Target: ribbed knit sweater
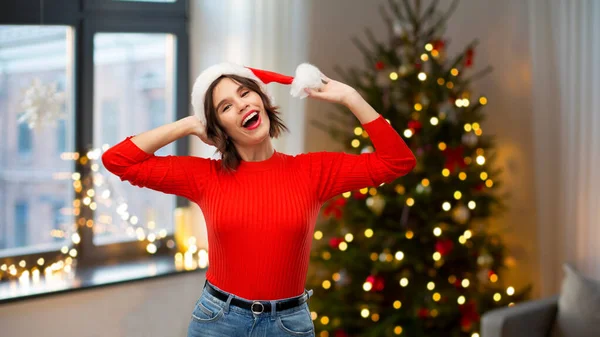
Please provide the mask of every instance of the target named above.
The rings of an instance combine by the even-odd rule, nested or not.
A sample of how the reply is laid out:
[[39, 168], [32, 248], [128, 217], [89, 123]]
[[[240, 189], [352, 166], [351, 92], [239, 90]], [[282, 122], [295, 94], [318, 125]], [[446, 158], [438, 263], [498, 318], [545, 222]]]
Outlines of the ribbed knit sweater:
[[254, 162], [243, 161], [234, 173], [227, 173], [222, 169], [220, 160], [190, 156], [158, 156], [144, 152], [130, 140], [131, 136], [106, 151], [102, 157], [103, 164], [109, 171], [134, 185], [184, 197], [199, 205], [205, 217], [208, 237], [208, 266], [207, 279], [219, 288], [249, 300], [272, 300], [298, 296], [304, 292], [310, 252], [316, 220], [322, 205], [328, 200], [344, 192], [389, 183], [412, 170], [416, 163], [414, 155], [400, 136], [380, 115], [377, 119], [363, 125], [375, 148], [374, 152], [357, 155], [340, 152], [315, 152], [291, 156], [276, 151], [268, 160]]

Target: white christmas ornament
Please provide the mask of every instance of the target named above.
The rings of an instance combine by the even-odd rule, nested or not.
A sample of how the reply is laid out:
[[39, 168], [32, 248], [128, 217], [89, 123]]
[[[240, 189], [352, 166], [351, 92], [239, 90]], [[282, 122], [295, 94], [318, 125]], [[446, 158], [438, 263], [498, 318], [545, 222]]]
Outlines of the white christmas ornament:
[[473, 147], [477, 144], [478, 138], [476, 134], [472, 132], [469, 132], [462, 135], [462, 142], [469, 147]]
[[27, 123], [30, 129], [37, 128], [44, 126], [55, 126], [57, 120], [66, 118], [66, 113], [63, 109], [64, 97], [64, 92], [57, 92], [57, 83], [44, 84], [39, 78], [35, 78], [30, 87], [24, 90], [23, 97], [21, 105], [24, 110], [24, 114], [18, 118], [18, 123]]
[[470, 216], [470, 212], [464, 205], [460, 205], [454, 209], [452, 213], [452, 216], [453, 220], [460, 224], [464, 224], [469, 220]]

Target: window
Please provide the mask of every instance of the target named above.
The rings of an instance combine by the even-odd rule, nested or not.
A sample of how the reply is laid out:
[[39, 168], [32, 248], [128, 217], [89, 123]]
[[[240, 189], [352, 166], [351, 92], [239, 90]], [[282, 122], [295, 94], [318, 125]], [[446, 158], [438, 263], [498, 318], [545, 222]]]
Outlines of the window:
[[29, 241], [28, 239], [29, 225], [28, 217], [29, 215], [29, 208], [27, 202], [19, 201], [15, 205], [14, 237], [12, 245], [14, 247], [22, 247], [28, 245]]
[[[0, 1], [0, 77], [0, 122], [3, 130], [0, 134], [0, 282], [24, 275], [38, 265], [42, 268], [55, 261], [77, 260], [78, 270], [107, 260], [120, 261], [148, 256], [149, 234], [155, 234], [158, 253], [170, 253], [166, 247], [173, 245], [175, 207], [189, 205], [185, 199], [134, 187], [106, 172], [99, 159], [103, 148], [114, 145], [128, 136], [148, 130], [152, 126], [165, 124], [186, 116], [189, 103], [189, 84], [186, 0], [138, 1], [94, 0], [56, 0], [51, 6], [37, 0], [20, 0], [18, 6]], [[179, 141], [160, 150], [162, 154], [188, 154], [187, 142]], [[140, 241], [140, 231], [146, 239]], [[125, 207], [129, 216], [123, 217]], [[11, 265], [8, 271], [2, 265]]]
[[[18, 123], [18, 153], [21, 155], [29, 155], [32, 151], [32, 137], [31, 132], [29, 126], [25, 123]], [[23, 116], [23, 114], [20, 115]]]
[[[99, 148], [106, 144], [114, 145], [117, 140], [175, 121], [172, 96], [174, 79], [173, 62], [176, 45], [174, 36], [170, 34], [110, 33], [97, 33], [94, 37], [94, 100], [99, 108], [95, 110], [94, 118], [103, 122], [95, 124], [94, 134], [103, 135], [96, 140], [95, 147]], [[164, 233], [173, 234], [173, 216], [176, 206], [176, 197], [139, 188], [126, 183], [102, 169], [101, 173], [107, 183], [100, 193], [109, 193], [110, 200], [101, 198], [97, 200], [98, 207], [95, 213], [95, 228], [94, 243], [98, 245], [137, 239], [146, 235]], [[157, 151], [157, 155], [175, 154], [173, 143]], [[101, 125], [108, 129], [99, 129]]]
[[57, 242], [64, 243], [64, 238], [74, 232], [74, 218], [72, 213], [64, 215], [64, 222], [71, 226], [60, 233], [55, 230], [55, 220], [51, 205], [48, 200], [73, 200], [74, 196], [71, 177], [74, 172], [73, 160], [66, 160], [62, 153], [74, 150], [74, 130], [66, 125], [73, 125], [72, 100], [72, 79], [73, 65], [68, 62], [72, 57], [73, 31], [67, 26], [0, 25], [0, 55], [4, 93], [0, 95], [1, 117], [6, 125], [0, 135], [0, 193], [3, 197], [0, 204], [0, 219], [3, 239], [0, 248], [0, 257], [26, 254], [33, 251], [59, 250], [61, 246]]

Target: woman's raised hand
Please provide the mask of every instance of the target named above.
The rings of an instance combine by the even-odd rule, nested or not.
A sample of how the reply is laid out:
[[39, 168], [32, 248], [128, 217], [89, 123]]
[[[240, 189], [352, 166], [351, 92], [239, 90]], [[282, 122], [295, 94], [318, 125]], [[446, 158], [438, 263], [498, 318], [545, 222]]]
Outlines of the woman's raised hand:
[[316, 89], [306, 88], [305, 91], [309, 97], [322, 100], [329, 102], [341, 104], [347, 106], [354, 100], [363, 98], [360, 95], [355, 89], [348, 85], [338, 81], [333, 80], [321, 73], [324, 86], [318, 90]]

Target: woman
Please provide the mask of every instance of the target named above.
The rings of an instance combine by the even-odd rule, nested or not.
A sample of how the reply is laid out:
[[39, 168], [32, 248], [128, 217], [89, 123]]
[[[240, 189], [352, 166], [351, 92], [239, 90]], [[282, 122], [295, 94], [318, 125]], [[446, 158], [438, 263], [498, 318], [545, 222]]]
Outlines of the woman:
[[[196, 80], [192, 95], [194, 115], [123, 140], [103, 154], [102, 160], [108, 170], [134, 185], [184, 197], [199, 205], [206, 219], [209, 247], [209, 266], [203, 291], [194, 308], [187, 336], [314, 336], [314, 328], [307, 302], [313, 291], [304, 289], [315, 222], [321, 206], [328, 200], [344, 192], [391, 182], [412, 170], [416, 163], [414, 155], [396, 131], [350, 86], [327, 78], [315, 67], [305, 64], [299, 66], [294, 78], [266, 71], [224, 63], [208, 68]], [[273, 147], [271, 140], [285, 130], [266, 88], [266, 84], [273, 81], [292, 85], [292, 94], [344, 105], [356, 116], [372, 140], [376, 152], [357, 155], [332, 152], [317, 152], [293, 156], [278, 152]], [[154, 156], [154, 151], [186, 135], [194, 135], [218, 149], [222, 156], [219, 160], [187, 156]]]

